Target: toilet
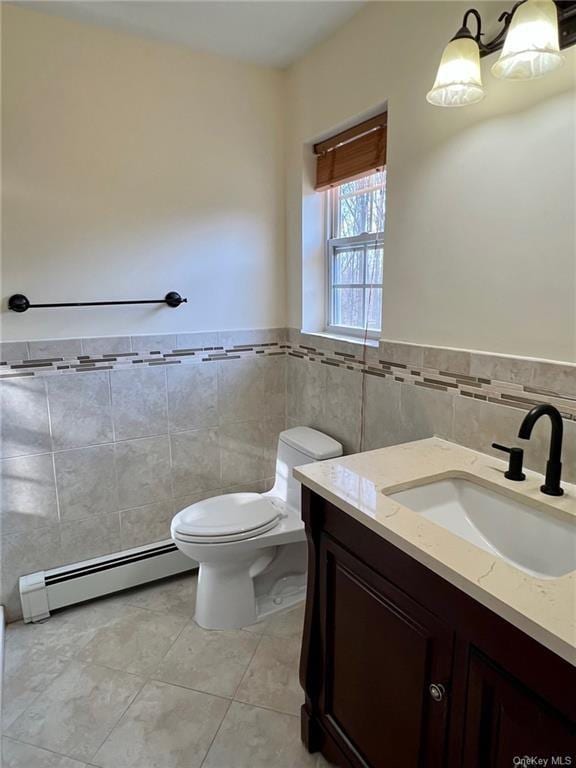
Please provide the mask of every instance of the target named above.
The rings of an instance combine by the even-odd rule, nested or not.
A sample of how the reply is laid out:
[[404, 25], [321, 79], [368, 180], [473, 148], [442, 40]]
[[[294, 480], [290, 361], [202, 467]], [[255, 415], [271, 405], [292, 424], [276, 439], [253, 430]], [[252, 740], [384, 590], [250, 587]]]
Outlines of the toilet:
[[279, 610], [295, 604], [305, 597], [307, 552], [306, 539], [301, 516], [300, 484], [291, 476], [294, 467], [342, 455], [342, 445], [332, 438], [310, 427], [294, 427], [279, 434], [275, 482], [271, 491], [264, 493], [236, 493], [217, 496], [195, 503], [176, 514], [171, 523], [171, 536], [178, 549], [199, 564], [195, 620], [204, 629], [228, 629], [248, 626]]

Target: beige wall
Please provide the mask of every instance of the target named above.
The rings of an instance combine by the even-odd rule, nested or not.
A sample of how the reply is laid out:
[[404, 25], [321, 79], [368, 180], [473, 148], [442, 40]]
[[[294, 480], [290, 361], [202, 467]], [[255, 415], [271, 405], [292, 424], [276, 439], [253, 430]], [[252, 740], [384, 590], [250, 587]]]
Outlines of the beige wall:
[[[2, 315], [4, 339], [19, 339], [282, 326], [285, 322], [282, 73], [70, 21], [3, 4], [3, 172]], [[175, 289], [190, 300], [180, 309], [137, 307], [127, 309], [35, 310], [19, 316], [6, 312], [6, 297], [20, 291], [36, 302], [159, 297]]]
[[[297, 63], [289, 72], [287, 211], [289, 325], [310, 327], [310, 271], [302, 275], [302, 250], [317, 268], [317, 250], [309, 245], [302, 217], [311, 207], [304, 146], [388, 102], [389, 111], [388, 196], [385, 244], [384, 338], [572, 361], [576, 361], [575, 142], [576, 47], [567, 50], [565, 67], [540, 81], [521, 83], [499, 82], [488, 72], [495, 56], [483, 60], [486, 99], [481, 104], [461, 110], [442, 110], [428, 105], [424, 97], [432, 82], [442, 49], [459, 24], [466, 5], [450, 2], [371, 2], [331, 38]], [[482, 14], [493, 23], [501, 10], [499, 2], [482, 4]]]

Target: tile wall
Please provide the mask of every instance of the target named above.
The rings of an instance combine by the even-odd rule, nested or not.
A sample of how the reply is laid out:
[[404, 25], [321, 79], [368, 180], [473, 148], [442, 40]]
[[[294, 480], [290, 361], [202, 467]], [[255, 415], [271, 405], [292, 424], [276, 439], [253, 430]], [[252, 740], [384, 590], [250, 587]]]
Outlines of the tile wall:
[[[212, 333], [3, 343], [0, 347], [0, 394], [2, 406], [2, 516], [2, 578], [0, 601], [6, 603], [10, 619], [19, 615], [17, 580], [20, 575], [168, 538], [170, 517], [184, 506], [210, 495], [241, 489], [262, 491], [272, 485], [277, 436], [285, 426], [311, 425], [342, 441], [348, 453], [436, 435], [494, 455], [492, 441], [513, 445], [524, 413], [536, 402], [553, 402], [563, 412], [565, 428], [564, 476], [576, 483], [576, 365], [382, 341], [369, 347], [285, 329]], [[542, 419], [526, 447], [526, 466], [543, 472], [550, 426]]]
[[546, 418], [538, 423], [529, 442], [518, 441], [517, 434], [523, 415], [538, 402], [555, 403], [564, 417], [564, 478], [576, 483], [576, 365], [385, 341], [370, 347], [328, 339], [289, 328], [287, 360], [287, 425], [306, 424], [326, 431], [344, 443], [347, 452], [367, 450], [436, 435], [479, 451], [502, 457], [501, 453], [491, 448], [492, 442], [524, 446], [527, 467], [543, 472], [549, 444], [550, 425]]
[[2, 363], [0, 367], [2, 506], [0, 521], [2, 552], [0, 602], [7, 606], [9, 620], [20, 615], [17, 581], [21, 575], [169, 538], [170, 518], [184, 506], [211, 495], [238, 490], [264, 491], [272, 486], [278, 433], [285, 427], [286, 352], [283, 346], [285, 330], [258, 331], [3, 343], [0, 348]]

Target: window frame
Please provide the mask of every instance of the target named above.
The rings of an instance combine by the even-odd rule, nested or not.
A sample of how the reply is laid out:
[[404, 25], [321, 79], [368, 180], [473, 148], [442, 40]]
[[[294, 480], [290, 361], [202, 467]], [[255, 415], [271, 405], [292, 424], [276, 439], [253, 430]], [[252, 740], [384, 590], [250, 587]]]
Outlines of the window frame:
[[[382, 327], [376, 330], [333, 324], [332, 319], [334, 315], [334, 296], [333, 267], [336, 248], [361, 246], [365, 248], [364, 257], [364, 272], [366, 268], [366, 249], [370, 246], [378, 246], [383, 248], [384, 238], [384, 232], [364, 233], [349, 237], [334, 237], [338, 224], [337, 188], [335, 186], [326, 190], [326, 253], [325, 257], [326, 269], [325, 332], [337, 335], [380, 340], [382, 332]], [[365, 283], [342, 284], [342, 287], [363, 288], [363, 316], [365, 316], [365, 303], [367, 290], [373, 288], [379, 288], [383, 290], [383, 283]], [[379, 189], [381, 185], [370, 187], [369, 192]], [[377, 173], [376, 169], [368, 175]]]

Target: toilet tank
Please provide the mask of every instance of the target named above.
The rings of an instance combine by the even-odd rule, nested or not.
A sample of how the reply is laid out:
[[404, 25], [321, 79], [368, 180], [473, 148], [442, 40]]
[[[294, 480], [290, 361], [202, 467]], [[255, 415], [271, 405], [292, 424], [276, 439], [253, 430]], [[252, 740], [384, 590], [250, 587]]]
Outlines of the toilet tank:
[[286, 501], [289, 506], [299, 510], [301, 505], [300, 484], [292, 476], [293, 467], [340, 456], [343, 452], [342, 445], [332, 438], [317, 430], [307, 427], [296, 427], [280, 432], [278, 443], [275, 484], [269, 495], [278, 497]]

